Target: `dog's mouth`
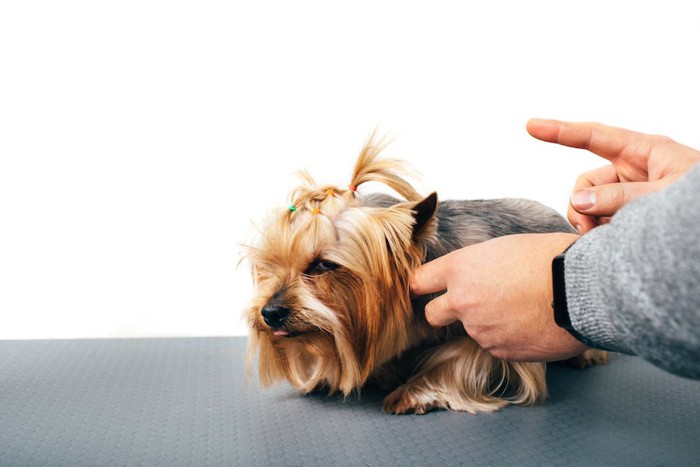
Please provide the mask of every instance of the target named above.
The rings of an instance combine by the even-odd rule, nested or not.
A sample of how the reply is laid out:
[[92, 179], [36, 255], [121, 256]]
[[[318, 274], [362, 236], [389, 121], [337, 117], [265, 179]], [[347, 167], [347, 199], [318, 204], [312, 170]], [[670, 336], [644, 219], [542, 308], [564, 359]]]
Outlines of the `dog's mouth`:
[[292, 331], [285, 329], [271, 329], [273, 335], [276, 336], [280, 337], [289, 338], [295, 337], [301, 335], [301, 333]]
[[297, 325], [286, 325], [288, 326], [272, 327], [267, 326], [267, 332], [268, 334], [277, 338], [289, 339], [305, 337], [309, 337], [315, 335], [319, 330], [313, 327], [304, 325], [301, 326]]
[[266, 325], [266, 332], [275, 337], [286, 338], [293, 338], [301, 336], [309, 332], [311, 329], [299, 329], [295, 326], [286, 325], [278, 326], [272, 326]]

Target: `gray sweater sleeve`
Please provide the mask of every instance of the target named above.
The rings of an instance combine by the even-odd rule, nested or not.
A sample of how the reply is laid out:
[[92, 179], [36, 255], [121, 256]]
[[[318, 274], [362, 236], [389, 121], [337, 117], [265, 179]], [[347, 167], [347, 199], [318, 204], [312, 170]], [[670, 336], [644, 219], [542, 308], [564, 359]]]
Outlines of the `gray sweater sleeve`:
[[700, 197], [700, 163], [690, 172], [663, 191], [640, 198], [628, 204], [615, 215], [611, 223], [597, 228], [580, 238], [568, 251], [565, 257], [565, 272], [566, 294], [572, 325], [588, 346], [639, 356], [671, 372], [693, 378], [700, 378]]

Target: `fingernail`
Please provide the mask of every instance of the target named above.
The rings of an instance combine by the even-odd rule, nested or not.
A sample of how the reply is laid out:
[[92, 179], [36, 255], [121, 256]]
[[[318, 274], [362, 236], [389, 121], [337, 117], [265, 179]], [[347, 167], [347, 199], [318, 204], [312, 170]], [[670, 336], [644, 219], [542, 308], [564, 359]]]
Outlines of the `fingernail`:
[[581, 225], [580, 224], [576, 224], [574, 227], [579, 234], [582, 234], [582, 229], [583, 229]]
[[596, 200], [596, 196], [595, 192], [586, 190], [582, 190], [577, 192], [576, 192], [571, 195], [571, 202], [574, 207], [578, 210], [586, 210], [592, 208], [595, 204]]

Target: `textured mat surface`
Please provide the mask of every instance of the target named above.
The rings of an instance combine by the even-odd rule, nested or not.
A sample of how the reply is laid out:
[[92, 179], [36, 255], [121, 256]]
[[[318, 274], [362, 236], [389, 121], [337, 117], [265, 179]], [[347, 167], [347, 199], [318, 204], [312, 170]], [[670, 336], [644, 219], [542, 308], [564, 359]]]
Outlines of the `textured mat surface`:
[[301, 396], [285, 385], [263, 392], [247, 383], [244, 372], [245, 338], [205, 338], [191, 339], [96, 340], [0, 342], [0, 466], [53, 465], [534, 465], [700, 465], [700, 383], [669, 375], [636, 358], [617, 356], [606, 366], [583, 370], [553, 367], [547, 371], [551, 395], [546, 402], [531, 408], [511, 407], [494, 414], [473, 415], [443, 411], [422, 415], [391, 416], [380, 413], [382, 394], [367, 393], [347, 401], [318, 395]]

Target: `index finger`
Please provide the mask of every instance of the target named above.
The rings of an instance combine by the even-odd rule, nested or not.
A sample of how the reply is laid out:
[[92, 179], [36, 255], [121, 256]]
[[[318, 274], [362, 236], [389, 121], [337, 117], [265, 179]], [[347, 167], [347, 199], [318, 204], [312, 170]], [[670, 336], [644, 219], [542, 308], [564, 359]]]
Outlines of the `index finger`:
[[599, 123], [577, 122], [564, 122], [556, 120], [532, 119], [527, 122], [527, 130], [530, 135], [545, 142], [551, 142], [570, 147], [584, 149], [594, 153], [608, 160], [612, 161], [622, 155], [625, 150], [633, 152], [640, 156], [648, 156], [650, 145], [641, 143], [648, 143], [652, 136], [625, 129], [607, 126]]
[[424, 295], [443, 291], [447, 289], [446, 276], [445, 272], [446, 262], [445, 256], [444, 256], [424, 264], [414, 271], [410, 279], [410, 288], [415, 296]]

